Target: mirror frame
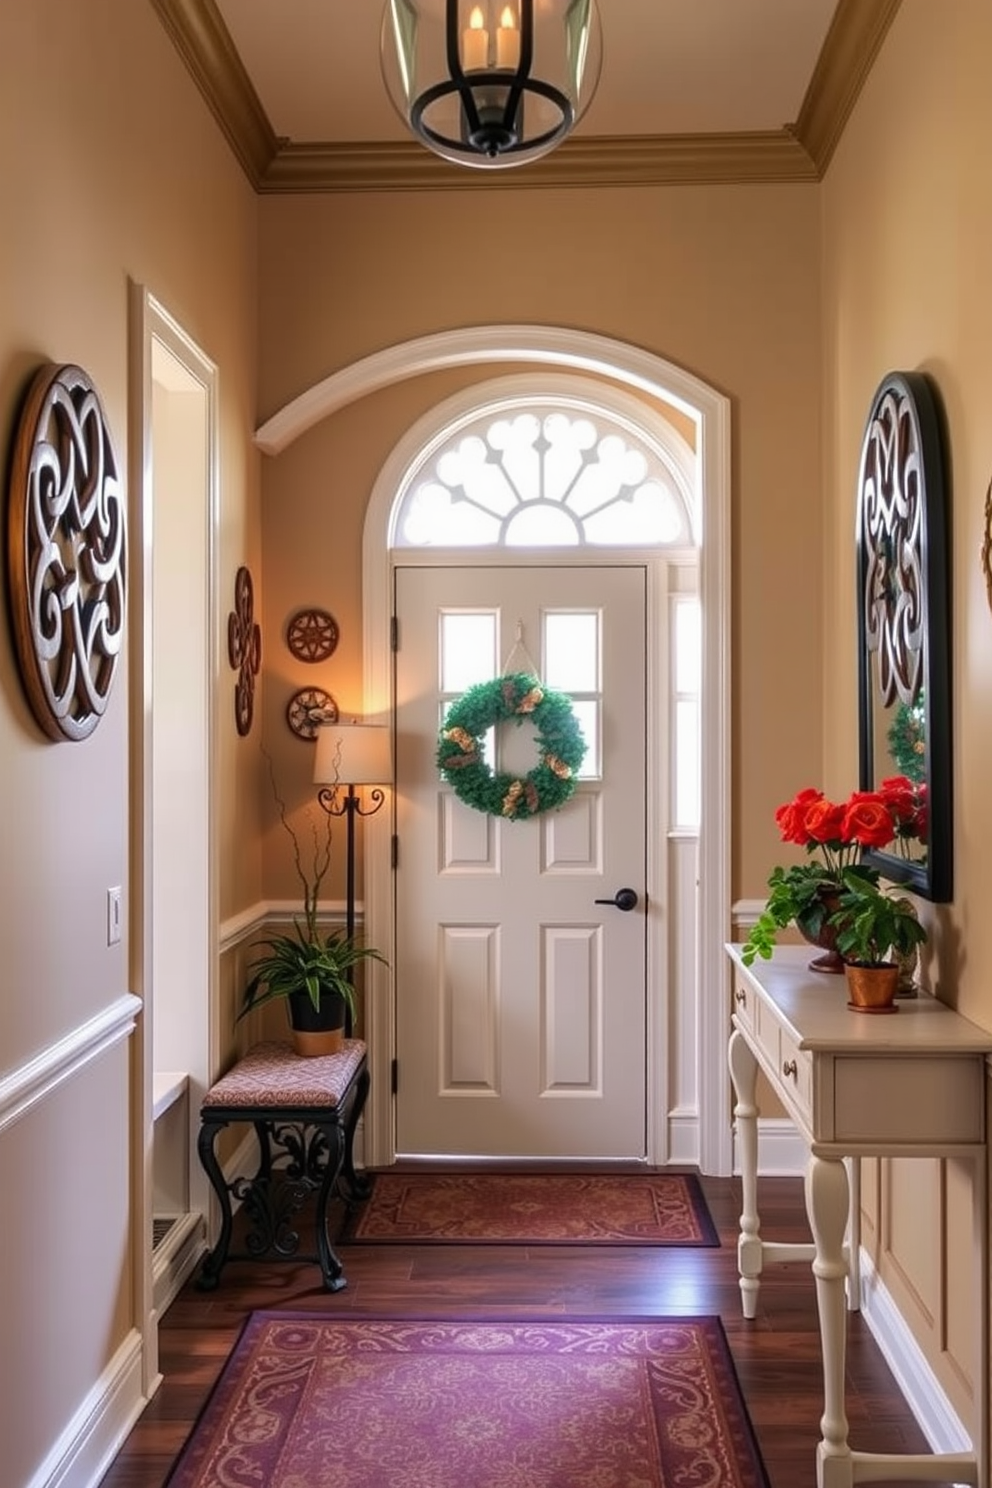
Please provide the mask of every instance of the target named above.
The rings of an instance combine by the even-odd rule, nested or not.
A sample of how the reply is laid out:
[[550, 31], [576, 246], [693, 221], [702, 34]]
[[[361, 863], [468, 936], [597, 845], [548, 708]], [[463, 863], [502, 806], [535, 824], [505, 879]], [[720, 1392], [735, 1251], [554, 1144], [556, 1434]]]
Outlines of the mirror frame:
[[[881, 849], [866, 850], [863, 859], [887, 878], [936, 903], [951, 901], [953, 876], [950, 683], [950, 629], [945, 472], [942, 419], [934, 387], [924, 373], [893, 373], [884, 377], [875, 394], [864, 432], [858, 479], [857, 524], [858, 664], [860, 789], [873, 791], [886, 772], [876, 768], [875, 707], [889, 687], [900, 701], [912, 703], [922, 697], [924, 706], [925, 782], [929, 806], [927, 858], [915, 861]], [[894, 760], [888, 773], [898, 773]]]

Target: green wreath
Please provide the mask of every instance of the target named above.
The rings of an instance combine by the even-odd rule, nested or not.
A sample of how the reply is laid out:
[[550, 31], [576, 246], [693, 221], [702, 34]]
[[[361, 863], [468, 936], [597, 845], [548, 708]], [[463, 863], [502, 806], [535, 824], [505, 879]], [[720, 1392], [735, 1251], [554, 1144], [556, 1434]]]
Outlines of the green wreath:
[[[577, 773], [586, 752], [585, 742], [569, 696], [543, 687], [532, 674], [513, 673], [473, 686], [449, 708], [439, 737], [436, 757], [439, 770], [460, 800], [473, 809], [512, 820], [520, 820], [562, 806], [576, 790]], [[506, 772], [495, 774], [484, 759], [484, 738], [491, 726], [513, 719], [519, 726], [528, 717], [533, 723], [540, 756], [537, 766], [522, 778]]]

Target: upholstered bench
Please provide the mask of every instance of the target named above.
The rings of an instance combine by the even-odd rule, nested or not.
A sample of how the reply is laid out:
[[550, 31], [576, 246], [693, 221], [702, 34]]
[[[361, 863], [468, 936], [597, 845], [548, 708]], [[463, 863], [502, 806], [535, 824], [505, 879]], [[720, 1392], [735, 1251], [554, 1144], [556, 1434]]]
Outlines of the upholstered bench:
[[[369, 1085], [365, 1042], [346, 1038], [341, 1051], [328, 1056], [300, 1057], [288, 1043], [260, 1042], [206, 1092], [200, 1108], [199, 1157], [221, 1204], [220, 1238], [204, 1259], [196, 1284], [202, 1289], [214, 1289], [226, 1261], [264, 1258], [318, 1260], [325, 1289], [334, 1293], [346, 1286], [343, 1268], [327, 1234], [327, 1205], [334, 1193], [349, 1203], [368, 1197], [371, 1184], [355, 1172], [353, 1148], [356, 1127], [367, 1097]], [[216, 1136], [232, 1122], [252, 1122], [259, 1141], [259, 1167], [254, 1175], [226, 1180], [215, 1153]], [[314, 1191], [317, 1195], [315, 1219], [317, 1255], [302, 1255], [292, 1220]], [[244, 1251], [232, 1252], [232, 1196], [241, 1202], [248, 1226]]]

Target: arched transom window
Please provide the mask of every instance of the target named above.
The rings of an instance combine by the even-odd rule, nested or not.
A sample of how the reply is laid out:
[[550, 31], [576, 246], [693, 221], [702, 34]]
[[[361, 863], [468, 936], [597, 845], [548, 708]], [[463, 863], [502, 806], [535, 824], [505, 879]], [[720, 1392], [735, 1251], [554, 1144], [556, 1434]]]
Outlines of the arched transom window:
[[[396, 547], [662, 547], [695, 545], [690, 516], [691, 487], [685, 470], [692, 465], [692, 452], [686, 444], [684, 463], [625, 420], [600, 407], [563, 399], [521, 399], [495, 409], [491, 406], [446, 431], [411, 470], [395, 516], [393, 542]], [[673, 430], [672, 447], [686, 443]]]

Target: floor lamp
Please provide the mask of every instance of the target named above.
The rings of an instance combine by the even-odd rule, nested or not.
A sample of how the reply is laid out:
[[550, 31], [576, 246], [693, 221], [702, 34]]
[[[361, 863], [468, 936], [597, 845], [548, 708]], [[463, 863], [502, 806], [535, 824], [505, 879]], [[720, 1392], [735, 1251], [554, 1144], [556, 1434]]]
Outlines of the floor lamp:
[[[329, 815], [344, 817], [346, 822], [346, 931], [349, 940], [354, 936], [355, 923], [355, 816], [374, 816], [385, 800], [384, 787], [393, 779], [389, 729], [384, 725], [352, 723], [324, 723], [317, 732], [313, 782], [319, 786], [318, 802]], [[366, 803], [355, 787], [370, 787]]]

